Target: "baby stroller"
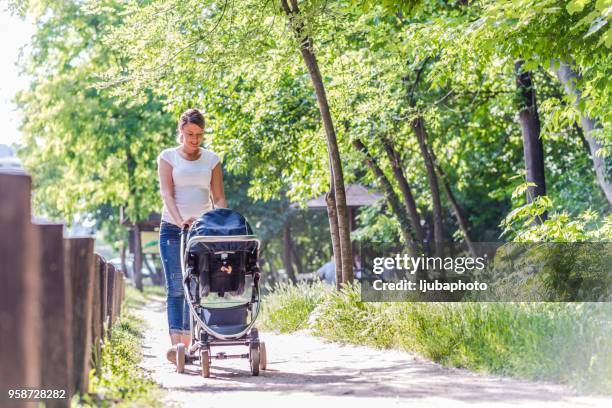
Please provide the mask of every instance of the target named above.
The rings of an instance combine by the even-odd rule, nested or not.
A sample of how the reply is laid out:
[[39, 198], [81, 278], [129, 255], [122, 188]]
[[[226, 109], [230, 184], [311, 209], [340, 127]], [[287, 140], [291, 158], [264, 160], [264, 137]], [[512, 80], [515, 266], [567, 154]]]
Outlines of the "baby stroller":
[[[227, 209], [216, 209], [203, 214], [189, 229], [183, 228], [181, 236], [181, 260], [184, 292], [189, 308], [192, 341], [188, 351], [199, 359], [202, 377], [210, 377], [211, 359], [249, 358], [251, 374], [257, 377], [260, 369], [265, 370], [267, 361], [265, 344], [260, 341], [257, 330], [254, 325], [260, 309], [260, 305], [258, 256], [260, 243], [245, 218], [237, 212]], [[212, 348], [219, 346], [248, 346], [248, 353], [230, 354], [223, 352], [213, 353]], [[176, 364], [177, 372], [183, 372], [185, 363], [185, 348], [180, 342], [177, 346]]]

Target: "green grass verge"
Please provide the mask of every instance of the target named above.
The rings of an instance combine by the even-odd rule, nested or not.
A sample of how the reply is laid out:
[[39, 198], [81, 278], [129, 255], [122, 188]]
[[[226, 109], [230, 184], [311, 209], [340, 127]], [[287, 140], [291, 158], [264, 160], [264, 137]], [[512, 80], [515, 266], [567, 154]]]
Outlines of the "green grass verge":
[[310, 285], [293, 285], [289, 283], [281, 283], [274, 286], [265, 288], [268, 293], [264, 301], [263, 315], [258, 322], [258, 326], [265, 330], [274, 330], [283, 333], [288, 333], [307, 328], [308, 324], [308, 320], [315, 307], [320, 303], [327, 289], [326, 285], [322, 283], [314, 283]]
[[380, 348], [396, 348], [417, 353], [440, 363], [477, 371], [534, 380], [562, 383], [585, 392], [612, 393], [612, 304], [606, 303], [402, 303], [360, 303], [359, 285], [353, 285], [339, 292], [321, 284], [301, 285], [277, 285], [265, 298], [260, 324], [264, 329], [288, 332], [303, 328], [310, 328], [313, 334], [333, 341], [367, 345]]
[[164, 391], [158, 386], [138, 364], [142, 359], [142, 350], [144, 322], [134, 315], [132, 311], [133, 307], [144, 304], [147, 296], [153, 293], [156, 289], [147, 289], [144, 294], [131, 287], [126, 287], [126, 296], [122, 309], [121, 317], [113, 325], [111, 339], [106, 341], [102, 348], [100, 371], [92, 370], [90, 374], [90, 393], [82, 398], [76, 405], [103, 407], [111, 406], [128, 407], [133, 406], [162, 407], [161, 396]]

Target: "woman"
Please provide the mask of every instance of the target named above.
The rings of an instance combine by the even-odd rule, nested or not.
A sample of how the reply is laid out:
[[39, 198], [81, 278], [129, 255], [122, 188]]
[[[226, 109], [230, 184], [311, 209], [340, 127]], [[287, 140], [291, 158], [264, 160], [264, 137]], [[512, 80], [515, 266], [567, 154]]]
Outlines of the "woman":
[[215, 207], [227, 207], [223, 186], [222, 172], [219, 157], [211, 151], [200, 147], [203, 139], [205, 123], [203, 115], [196, 109], [189, 109], [182, 114], [179, 120], [177, 130], [177, 139], [179, 146], [163, 150], [158, 157], [158, 170], [163, 206], [160, 229], [160, 253], [166, 280], [167, 302], [167, 312], [170, 338], [172, 346], [168, 351], [167, 358], [175, 364], [175, 345], [181, 341], [188, 348], [190, 344], [190, 325], [188, 307], [184, 297], [180, 259], [180, 235], [182, 226], [190, 226], [199, 216]]

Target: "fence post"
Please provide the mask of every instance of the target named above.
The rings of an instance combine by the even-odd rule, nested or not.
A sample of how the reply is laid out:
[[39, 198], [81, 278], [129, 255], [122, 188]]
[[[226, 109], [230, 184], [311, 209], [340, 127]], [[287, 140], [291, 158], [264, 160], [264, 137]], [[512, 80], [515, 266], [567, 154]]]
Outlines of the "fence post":
[[104, 267], [105, 259], [98, 254], [94, 254], [94, 274], [92, 282], [92, 289], [93, 293], [92, 302], [92, 316], [91, 321], [92, 343], [92, 348], [91, 357], [92, 365], [95, 369], [96, 374], [98, 374], [100, 367], [101, 345], [102, 336], [101, 323], [101, 315], [100, 311], [101, 307], [101, 298], [100, 294], [101, 290], [100, 285], [100, 279], [99, 277]]
[[125, 293], [126, 283], [127, 281], [125, 275], [122, 274], [122, 278], [121, 295], [121, 300], [120, 304], [122, 305], [125, 299]]
[[100, 291], [99, 295], [100, 299], [100, 316], [101, 338], [104, 340], [106, 336], [106, 320], [108, 304], [107, 302], [108, 290], [108, 265], [106, 262], [101, 266], [99, 278]]
[[71, 285], [69, 277], [65, 274], [63, 247], [63, 224], [37, 224], [41, 251], [40, 268], [41, 272], [40, 277], [42, 286], [41, 301], [43, 314], [42, 319], [43, 328], [42, 335], [44, 342], [41, 346], [41, 384], [43, 388], [66, 390], [67, 398], [63, 400], [46, 400], [47, 407], [68, 407], [73, 391], [71, 386], [73, 358], [72, 353], [71, 320]]
[[107, 267], [107, 316], [106, 314], [107, 322], [107, 327], [108, 337], [112, 336], [112, 327], [114, 320], [114, 315], [115, 311], [114, 304], [114, 299], [115, 295], [114, 290], [115, 274], [117, 273], [115, 268], [113, 264], [108, 264]]
[[117, 276], [119, 277], [118, 282], [118, 294], [119, 292], [117, 308], [118, 310], [118, 316], [121, 316], [121, 312], [123, 300], [123, 296], [124, 282], [125, 281], [123, 273], [121, 273]]
[[88, 392], [91, 346], [91, 330], [94, 266], [94, 259], [93, 252], [94, 240], [90, 238], [68, 238], [64, 240], [65, 257], [72, 286], [72, 307], [73, 369], [73, 382], [75, 391], [84, 394]]
[[32, 226], [30, 205], [31, 193], [31, 178], [25, 173], [0, 172], [0, 225], [3, 229], [0, 233], [0, 382], [4, 388], [40, 387], [40, 358], [39, 347], [41, 318], [39, 298], [40, 294], [39, 247], [37, 236], [38, 231]]
[[114, 303], [113, 324], [119, 316], [120, 314], [120, 287], [121, 272], [117, 270], [114, 276]]

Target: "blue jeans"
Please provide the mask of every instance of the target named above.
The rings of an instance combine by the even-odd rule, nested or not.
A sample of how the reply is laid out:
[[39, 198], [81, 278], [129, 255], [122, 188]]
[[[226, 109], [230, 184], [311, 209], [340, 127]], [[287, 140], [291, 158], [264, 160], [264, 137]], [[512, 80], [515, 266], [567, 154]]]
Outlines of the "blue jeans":
[[160, 254], [165, 275], [167, 298], [167, 313], [169, 329], [169, 334], [190, 334], [190, 320], [188, 304], [185, 299], [182, 281], [182, 274], [180, 260], [180, 239], [181, 229], [177, 226], [168, 222], [162, 221], [160, 225], [160, 235], [159, 240], [160, 250]]

